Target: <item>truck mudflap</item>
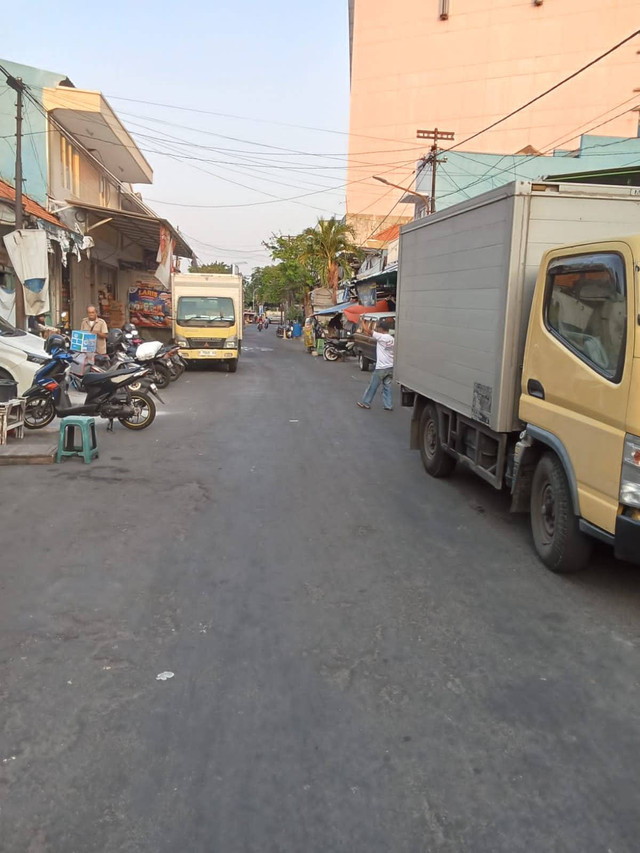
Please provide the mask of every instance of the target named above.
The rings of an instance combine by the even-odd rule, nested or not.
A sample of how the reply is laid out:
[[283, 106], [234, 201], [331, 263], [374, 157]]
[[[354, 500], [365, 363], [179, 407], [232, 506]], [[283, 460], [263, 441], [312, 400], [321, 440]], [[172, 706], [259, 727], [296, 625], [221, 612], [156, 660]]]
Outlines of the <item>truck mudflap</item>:
[[617, 515], [615, 530], [615, 534], [614, 551], [616, 558], [633, 563], [640, 564], [640, 520], [625, 514]]

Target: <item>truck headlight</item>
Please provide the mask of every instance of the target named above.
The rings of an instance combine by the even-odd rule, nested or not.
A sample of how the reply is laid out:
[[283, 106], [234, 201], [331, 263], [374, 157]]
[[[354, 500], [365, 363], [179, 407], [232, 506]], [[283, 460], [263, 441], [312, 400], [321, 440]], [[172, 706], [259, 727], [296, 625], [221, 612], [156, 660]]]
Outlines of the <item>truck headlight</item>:
[[175, 343], [181, 347], [184, 348], [188, 348], [189, 346], [188, 340], [183, 336], [177, 335], [175, 337]]
[[238, 347], [237, 346], [237, 340], [238, 342], [237, 336], [232, 336], [228, 338], [227, 339], [225, 345], [226, 348], [230, 348], [230, 349]]
[[619, 499], [623, 505], [635, 507], [640, 507], [640, 437], [628, 434], [625, 437]]

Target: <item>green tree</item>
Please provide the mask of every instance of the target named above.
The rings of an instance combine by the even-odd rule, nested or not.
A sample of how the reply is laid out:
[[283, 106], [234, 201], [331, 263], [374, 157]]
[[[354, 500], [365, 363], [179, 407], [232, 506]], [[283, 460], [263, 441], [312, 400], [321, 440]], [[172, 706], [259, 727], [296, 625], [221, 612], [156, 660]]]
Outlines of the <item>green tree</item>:
[[348, 278], [352, 276], [355, 267], [362, 256], [362, 251], [354, 240], [354, 232], [351, 226], [333, 217], [329, 219], [318, 219], [316, 226], [307, 229], [300, 235], [303, 248], [300, 257], [301, 262], [317, 274], [322, 284], [332, 289], [334, 304], [337, 300], [337, 291], [340, 269]]
[[221, 261], [217, 261], [212, 263], [201, 265], [192, 265], [189, 269], [190, 273], [232, 274], [232, 265]]
[[305, 316], [310, 312], [310, 291], [316, 282], [316, 276], [304, 258], [307, 241], [303, 234], [297, 235], [280, 235], [272, 234], [270, 239], [264, 243], [276, 264], [263, 270], [266, 275], [269, 293], [280, 298], [276, 299], [270, 299], [265, 297], [265, 301], [286, 304], [288, 310], [295, 304], [304, 304]]

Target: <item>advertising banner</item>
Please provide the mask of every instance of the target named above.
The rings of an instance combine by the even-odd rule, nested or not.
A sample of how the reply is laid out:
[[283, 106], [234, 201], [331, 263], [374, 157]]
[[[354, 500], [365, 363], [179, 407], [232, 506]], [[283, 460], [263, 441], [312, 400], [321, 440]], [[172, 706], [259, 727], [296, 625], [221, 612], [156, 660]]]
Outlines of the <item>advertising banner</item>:
[[156, 280], [149, 276], [137, 280], [134, 286], [129, 288], [129, 309], [130, 321], [138, 327], [167, 328], [171, 328], [171, 293], [167, 290]]

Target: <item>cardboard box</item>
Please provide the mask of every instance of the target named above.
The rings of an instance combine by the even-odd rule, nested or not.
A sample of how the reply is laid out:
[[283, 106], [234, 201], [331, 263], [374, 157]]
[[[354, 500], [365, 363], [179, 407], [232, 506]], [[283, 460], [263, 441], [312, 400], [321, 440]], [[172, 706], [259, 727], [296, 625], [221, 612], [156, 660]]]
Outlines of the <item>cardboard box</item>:
[[73, 330], [71, 336], [71, 350], [75, 352], [88, 353], [95, 353], [97, 344], [97, 334], [78, 330]]

